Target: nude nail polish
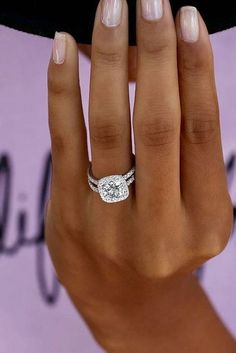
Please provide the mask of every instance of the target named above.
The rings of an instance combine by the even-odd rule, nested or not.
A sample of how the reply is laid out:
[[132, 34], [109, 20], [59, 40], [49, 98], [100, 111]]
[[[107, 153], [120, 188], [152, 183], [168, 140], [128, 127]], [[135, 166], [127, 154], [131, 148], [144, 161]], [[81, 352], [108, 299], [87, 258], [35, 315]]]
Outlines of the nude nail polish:
[[55, 64], [63, 64], [64, 60], [65, 60], [66, 46], [66, 36], [64, 33], [56, 32], [55, 35], [53, 45], [53, 60]]
[[102, 7], [101, 19], [102, 23], [108, 27], [114, 27], [118, 26], [121, 22], [122, 8], [122, 1], [124, 0], [103, 0]]
[[199, 36], [199, 25], [198, 12], [196, 8], [191, 6], [186, 6], [181, 8], [180, 13], [180, 25], [181, 29], [182, 39], [187, 42], [195, 42], [198, 40]]
[[163, 15], [163, 0], [141, 0], [142, 10], [142, 14], [145, 19], [151, 21], [160, 19]]

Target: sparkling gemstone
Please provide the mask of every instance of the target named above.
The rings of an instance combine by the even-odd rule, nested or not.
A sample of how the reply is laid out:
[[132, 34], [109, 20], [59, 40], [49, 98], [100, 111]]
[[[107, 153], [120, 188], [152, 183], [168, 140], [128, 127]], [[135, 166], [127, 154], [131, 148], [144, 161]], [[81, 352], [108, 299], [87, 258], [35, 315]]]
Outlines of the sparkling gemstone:
[[114, 175], [102, 178], [98, 181], [98, 190], [101, 197], [105, 202], [111, 203], [121, 201], [126, 199], [129, 195], [129, 191], [128, 186], [126, 181], [122, 175]]

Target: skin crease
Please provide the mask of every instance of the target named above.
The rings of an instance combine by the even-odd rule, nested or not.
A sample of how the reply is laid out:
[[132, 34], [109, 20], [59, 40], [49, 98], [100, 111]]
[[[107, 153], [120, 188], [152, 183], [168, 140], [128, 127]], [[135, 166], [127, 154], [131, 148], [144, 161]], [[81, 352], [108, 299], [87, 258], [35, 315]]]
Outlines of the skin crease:
[[91, 72], [89, 110], [89, 124], [93, 173], [98, 178], [128, 170], [132, 164], [128, 94], [128, 81], [135, 80], [137, 85], [134, 114], [136, 178], [127, 200], [112, 205], [102, 202], [98, 194], [90, 190], [87, 181], [88, 154], [87, 147], [87, 138], [78, 79], [78, 45], [70, 35], [66, 35], [66, 58], [59, 66], [51, 58], [48, 69], [49, 109], [49, 124], [52, 146], [52, 183], [51, 192], [45, 215], [45, 236], [52, 260], [58, 277], [78, 311], [84, 319], [98, 343], [109, 353], [236, 353], [236, 344], [233, 338], [218, 316], [192, 272], [203, 263], [222, 252], [229, 240], [233, 224], [233, 207], [228, 191], [220, 136], [219, 115], [215, 84], [212, 52], [205, 24], [199, 14], [200, 37], [197, 43], [186, 43], [181, 38], [179, 13], [174, 23], [168, 0], [164, 0], [164, 17], [158, 22], [149, 23], [141, 17], [139, 0], [137, 4], [138, 51], [135, 47], [127, 49], [127, 5], [125, 1], [123, 21], [118, 29], [107, 29], [100, 23], [101, 7], [98, 6], [94, 25], [92, 55], [91, 46], [79, 44], [79, 49], [91, 58]]
[[[137, 61], [136, 63], [137, 57], [137, 47], [135, 46], [129, 46], [128, 59], [128, 70], [129, 80], [130, 82], [134, 82], [136, 81], [137, 67]], [[80, 51], [84, 53], [90, 60], [91, 58], [91, 46], [90, 44], [86, 44], [78, 43], [78, 47]]]

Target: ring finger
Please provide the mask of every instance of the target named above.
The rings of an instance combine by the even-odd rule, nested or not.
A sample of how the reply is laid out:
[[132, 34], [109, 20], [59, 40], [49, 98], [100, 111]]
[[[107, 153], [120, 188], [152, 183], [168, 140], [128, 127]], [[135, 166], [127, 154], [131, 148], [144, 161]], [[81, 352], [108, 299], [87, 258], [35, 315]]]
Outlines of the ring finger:
[[126, 1], [122, 0], [103, 0], [98, 4], [95, 20], [92, 40], [91, 63], [90, 95], [89, 102], [89, 122], [92, 162], [92, 171], [96, 178], [100, 178], [107, 175], [125, 173], [131, 168], [132, 164], [131, 134], [128, 83], [128, 10]]

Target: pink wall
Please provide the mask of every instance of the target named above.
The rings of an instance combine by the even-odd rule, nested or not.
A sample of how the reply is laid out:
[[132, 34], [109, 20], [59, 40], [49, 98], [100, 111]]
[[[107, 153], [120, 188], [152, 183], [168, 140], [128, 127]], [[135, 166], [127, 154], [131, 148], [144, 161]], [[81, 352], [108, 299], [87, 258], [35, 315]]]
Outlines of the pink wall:
[[[51, 50], [51, 40], [22, 33], [0, 26], [0, 160], [2, 164], [2, 174], [0, 174], [0, 224], [3, 223], [3, 205], [8, 205], [3, 232], [4, 238], [0, 247], [0, 353], [75, 353], [79, 352], [90, 353], [101, 352], [84, 323], [70, 303], [63, 289], [55, 284], [50, 262], [43, 243], [34, 244], [40, 235], [40, 215], [39, 206], [43, 175], [45, 171], [45, 164], [49, 151], [49, 135], [47, 125], [47, 98], [46, 77], [47, 65]], [[236, 151], [236, 27], [234, 29], [211, 36], [214, 49], [218, 90], [221, 109], [222, 133], [225, 158], [226, 164]], [[224, 252], [205, 266], [203, 284], [209, 293], [217, 309], [231, 330], [236, 336], [236, 237], [234, 237]], [[81, 54], [80, 65], [80, 72], [85, 115], [87, 114], [88, 93], [89, 61]], [[231, 194], [236, 205], [236, 164], [229, 172]], [[134, 86], [130, 85], [131, 101], [133, 101]], [[8, 190], [10, 194], [4, 196], [4, 191]], [[10, 181], [9, 189], [6, 184], [6, 180]], [[55, 287], [51, 296], [53, 282]], [[3, 203], [6, 196], [7, 203]]]

